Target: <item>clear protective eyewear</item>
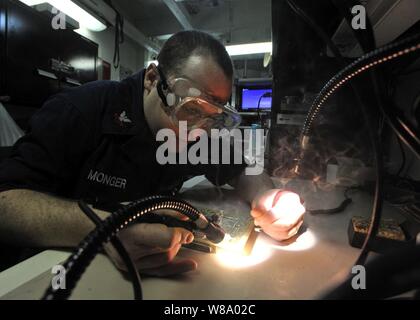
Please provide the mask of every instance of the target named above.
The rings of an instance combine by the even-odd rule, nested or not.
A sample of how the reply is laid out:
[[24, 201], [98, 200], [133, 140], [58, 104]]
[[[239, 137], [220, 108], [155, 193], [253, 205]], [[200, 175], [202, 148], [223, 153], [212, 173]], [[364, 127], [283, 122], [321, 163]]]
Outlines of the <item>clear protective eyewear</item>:
[[230, 130], [238, 127], [241, 122], [241, 118], [237, 111], [232, 106], [215, 101], [212, 97], [208, 95], [197, 85], [191, 80], [185, 77], [176, 78], [168, 82], [158, 68], [161, 79], [158, 85], [158, 92], [166, 107], [165, 111], [172, 119], [176, 123], [183, 121], [187, 123], [188, 131], [199, 128], [208, 132], [212, 129], [226, 129]]

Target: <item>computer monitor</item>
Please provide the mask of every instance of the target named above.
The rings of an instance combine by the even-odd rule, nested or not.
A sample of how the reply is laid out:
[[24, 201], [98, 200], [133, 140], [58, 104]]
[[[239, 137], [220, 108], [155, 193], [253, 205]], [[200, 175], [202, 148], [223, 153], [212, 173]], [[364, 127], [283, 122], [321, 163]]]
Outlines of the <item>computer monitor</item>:
[[251, 87], [241, 87], [240, 92], [239, 107], [240, 111], [247, 111], [266, 110], [271, 110], [272, 104], [272, 88], [270, 87], [263, 88], [259, 87], [255, 88]]

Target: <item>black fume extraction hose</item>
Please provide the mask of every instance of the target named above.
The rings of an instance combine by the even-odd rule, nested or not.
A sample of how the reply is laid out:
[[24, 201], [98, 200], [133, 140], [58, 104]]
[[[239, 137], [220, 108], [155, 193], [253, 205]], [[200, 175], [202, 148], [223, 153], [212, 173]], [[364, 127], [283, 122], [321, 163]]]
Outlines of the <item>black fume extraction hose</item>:
[[413, 36], [384, 46], [364, 55], [335, 75], [322, 89], [315, 99], [308, 114], [302, 131], [301, 140], [303, 145], [309, 137], [311, 129], [314, 121], [317, 117], [322, 107], [329, 98], [333, 94], [346, 83], [355, 77], [373, 68], [385, 63], [420, 50], [420, 33]]
[[[408, 121], [395, 111], [395, 108], [390, 100], [385, 98], [382, 93], [385, 87], [381, 76], [376, 69], [372, 69], [370, 73], [376, 97], [383, 116], [391, 128], [397, 136], [400, 143], [402, 141], [419, 159], [420, 157], [420, 141], [419, 132], [416, 132], [416, 129], [412, 127]], [[334, 3], [344, 16], [346, 21], [359, 43], [365, 53], [374, 50], [375, 46], [375, 39], [373, 27], [368, 16], [366, 19], [367, 28], [356, 30], [350, 26], [353, 18], [349, 9], [356, 5], [360, 5], [359, 0], [333, 0]]]
[[[117, 235], [110, 240], [110, 241], [113, 246], [120, 256], [125, 265], [127, 269], [128, 274], [130, 275], [133, 286], [133, 291], [135, 300], [142, 300], [143, 298], [141, 280], [139, 273], [135, 264], [128, 253], [123, 244], [119, 239]], [[80, 208], [94, 224], [98, 227], [102, 224], [102, 221], [96, 214], [93, 210], [89, 208], [87, 204], [83, 201], [79, 201], [78, 204]]]
[[[382, 152], [377, 133], [374, 130], [369, 124], [368, 108], [363, 100], [358, 88], [355, 84], [350, 83], [356, 99], [360, 108], [364, 120], [368, 127], [369, 138], [372, 145], [375, 163], [376, 176], [374, 202], [373, 203], [371, 216], [372, 218], [372, 222], [370, 226], [368, 235], [364, 243], [360, 254], [355, 264], [364, 264], [366, 259], [373, 236], [377, 232], [381, 216], [382, 204], [382, 173], [383, 169], [382, 156]], [[330, 49], [336, 59], [343, 68], [345, 68], [346, 63], [338, 48], [323, 29], [292, 0], [287, 0], [287, 2], [290, 7], [303, 21], [309, 25], [326, 44]], [[342, 204], [337, 208], [326, 210], [309, 210], [308, 212], [312, 214], [331, 214], [343, 211], [353, 201], [346, 197]], [[301, 143], [301, 150], [295, 172], [299, 173], [299, 167], [304, 155], [308, 143]]]
[[[420, 34], [416, 35], [380, 48], [373, 51], [363, 56], [334, 76], [324, 87], [315, 99], [305, 121], [301, 136], [301, 150], [295, 170], [298, 174], [301, 162], [309, 145], [311, 129], [313, 124], [321, 109], [329, 98], [333, 94], [346, 83], [358, 75], [379, 65], [411, 53], [420, 51]], [[364, 264], [366, 260], [369, 247], [379, 227], [381, 203], [379, 196], [381, 192], [381, 185], [378, 180], [381, 179], [381, 169], [377, 164], [377, 182], [375, 188], [375, 198], [373, 210], [376, 214], [372, 216], [372, 222], [369, 231], [356, 264]], [[401, 139], [408, 142], [412, 149], [420, 152], [420, 145], [419, 138], [413, 133], [400, 128], [408, 128], [396, 118], [390, 116], [390, 110], [379, 101], [380, 112], [381, 110], [393, 128], [405, 136]], [[382, 163], [379, 142], [375, 139], [375, 144], [377, 163]], [[376, 85], [374, 90], [379, 91]]]
[[138, 223], [147, 222], [148, 216], [153, 215], [153, 211], [164, 209], [174, 210], [190, 218], [193, 222], [198, 220], [202, 215], [199, 211], [184, 201], [165, 196], [151, 196], [138, 201], [134, 202], [115, 212], [100, 224], [97, 228], [90, 232], [71, 256], [67, 260], [63, 265], [66, 271], [66, 288], [64, 289], [49, 287], [43, 297], [43, 300], [60, 300], [67, 299], [71, 294], [82, 275], [103, 246], [106, 243], [110, 241], [116, 236], [118, 232], [134, 223]]
[[[411, 53], [420, 51], [420, 34], [418, 34], [375, 50], [363, 56], [334, 76], [323, 88], [314, 101], [308, 114], [302, 131], [301, 142], [301, 154], [298, 160], [297, 169], [304, 155], [306, 149], [309, 145], [310, 133], [313, 123], [320, 111], [326, 100], [338, 90], [343, 85], [358, 75], [379, 65]], [[385, 116], [393, 129], [399, 134], [399, 138], [406, 143], [419, 157], [420, 153], [420, 141], [416, 134], [409, 130], [409, 127], [403, 123], [401, 119], [392, 115], [392, 112], [382, 100], [378, 102], [380, 110]], [[366, 260], [369, 247], [378, 229], [380, 221], [380, 202], [378, 198], [381, 186], [377, 181], [375, 189], [375, 199], [373, 211], [378, 213], [372, 217], [372, 222], [365, 242], [362, 248], [361, 254], [355, 264], [364, 264]], [[380, 175], [381, 168], [377, 167], [377, 179], [381, 179]], [[376, 149], [380, 151], [379, 142], [375, 140]], [[378, 83], [374, 82], [376, 92], [379, 93]], [[377, 152], [376, 157], [382, 157], [380, 152]]]
[[[367, 70], [372, 70], [375, 66], [409, 53], [416, 51], [420, 48], [420, 35], [415, 36], [378, 49], [366, 54], [344, 69], [331, 79], [321, 91], [315, 99], [304, 124], [301, 136], [301, 151], [296, 165], [295, 172], [299, 173], [301, 162], [309, 145], [309, 139], [311, 126], [325, 101], [340, 87], [345, 83], [357, 75]], [[372, 221], [369, 231], [369, 235], [366, 239], [356, 264], [363, 264], [365, 263], [371, 242], [378, 229], [381, 215], [381, 196], [382, 154], [380, 145], [377, 135], [369, 125], [369, 133], [374, 149], [377, 176], [375, 190], [374, 204], [372, 210]], [[381, 97], [377, 76], [373, 74], [374, 85], [379, 109], [384, 114], [391, 126], [401, 139], [414, 151], [420, 149], [420, 145], [419, 140], [410, 128], [400, 118], [392, 116], [392, 112]], [[309, 16], [292, 0], [287, 0], [287, 3], [292, 10], [307, 23], [330, 48], [337, 60], [342, 64], [345, 62], [339, 50], [320, 26]], [[375, 41], [373, 31], [368, 20], [369, 28], [366, 33], [361, 34], [356, 33], [357, 38], [364, 50], [374, 48]], [[369, 124], [368, 119], [367, 109], [356, 87], [352, 85], [356, 97], [360, 105], [365, 122]], [[341, 2], [335, 1], [334, 2], [344, 14], [347, 21], [349, 17], [346, 10]]]

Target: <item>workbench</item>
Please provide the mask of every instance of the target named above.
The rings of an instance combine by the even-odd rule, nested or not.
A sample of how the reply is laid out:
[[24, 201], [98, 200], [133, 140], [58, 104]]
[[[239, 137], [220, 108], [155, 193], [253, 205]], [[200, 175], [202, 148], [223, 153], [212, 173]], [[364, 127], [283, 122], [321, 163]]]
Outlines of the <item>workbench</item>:
[[[352, 195], [353, 202], [343, 213], [326, 216], [316, 216], [306, 215], [303, 229], [293, 242], [284, 244], [274, 241], [264, 234], [260, 233], [250, 257], [232, 257], [215, 254], [207, 254], [183, 248], [179, 255], [183, 257], [193, 257], [198, 263], [198, 270], [182, 275], [170, 278], [142, 277], [144, 299], [174, 300], [215, 299], [315, 299], [348, 274], [360, 251], [348, 245], [347, 227], [352, 216], [369, 216], [372, 204], [371, 196], [358, 192]], [[39, 299], [51, 282], [52, 276], [51, 270], [53, 266], [61, 263], [69, 256], [69, 252], [48, 250], [41, 253], [5, 271], [0, 274], [0, 299]], [[114, 266], [106, 256], [98, 255], [83, 276], [70, 299], [133, 299], [132, 284]], [[222, 196], [205, 178], [199, 177], [184, 184], [183, 195], [187, 198], [193, 198], [195, 203], [202, 203], [203, 206], [226, 210], [240, 210], [249, 215], [249, 206], [239, 198], [235, 191], [225, 189]], [[315, 192], [309, 187], [301, 187], [308, 208], [325, 209], [337, 207], [343, 199], [343, 188]], [[391, 208], [384, 206], [384, 216], [402, 220]]]

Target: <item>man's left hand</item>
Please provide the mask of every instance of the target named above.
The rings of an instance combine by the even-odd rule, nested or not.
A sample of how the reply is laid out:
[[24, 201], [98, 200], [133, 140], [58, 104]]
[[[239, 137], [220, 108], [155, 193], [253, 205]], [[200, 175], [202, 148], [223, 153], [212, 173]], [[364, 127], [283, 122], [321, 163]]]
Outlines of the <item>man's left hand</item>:
[[256, 226], [260, 226], [264, 232], [276, 240], [281, 241], [286, 240], [296, 235], [303, 223], [305, 209], [300, 201], [300, 197], [296, 194], [288, 191], [284, 191], [277, 189], [273, 189], [263, 193], [256, 197], [252, 203], [251, 216], [252, 214]]

